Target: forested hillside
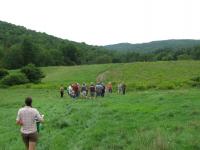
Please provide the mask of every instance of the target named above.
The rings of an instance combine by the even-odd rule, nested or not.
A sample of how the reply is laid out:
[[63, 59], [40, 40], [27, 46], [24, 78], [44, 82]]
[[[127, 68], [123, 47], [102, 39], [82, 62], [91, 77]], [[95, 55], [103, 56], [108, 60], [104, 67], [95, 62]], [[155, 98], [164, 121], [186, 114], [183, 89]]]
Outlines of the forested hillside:
[[21, 26], [17, 26], [9, 23], [0, 21], [0, 67], [4, 67], [10, 69], [20, 68], [21, 67], [31, 63], [35, 64], [37, 66], [49, 66], [72, 65], [91, 64], [114, 63], [121, 63], [141, 61], [174, 60], [189, 60], [187, 59], [200, 60], [200, 46], [199, 41], [191, 40], [185, 40], [180, 41], [176, 40], [170, 41], [166, 41], [162, 45], [159, 41], [136, 46], [139, 51], [130, 50], [126, 50], [126, 46], [120, 48], [124, 50], [117, 51], [109, 50], [105, 47], [101, 46], [92, 46], [85, 43], [80, 43], [59, 38], [46, 34], [27, 29]]
[[[9, 68], [18, 68], [25, 65], [29, 63], [33, 63], [38, 66], [61, 65], [76, 65], [81, 64], [104, 63], [108, 63], [112, 61], [107, 57], [111, 54], [108, 52], [101, 47], [93, 46], [88, 45], [84, 43], [79, 43], [67, 40], [65, 40], [52, 36], [48, 35], [45, 33], [36, 32], [32, 30], [29, 30], [24, 27], [15, 25], [8, 23], [0, 21], [0, 62], [2, 66]], [[97, 55], [100, 51], [103, 55]]]
[[194, 47], [200, 45], [200, 40], [183, 39], [181, 40], [168, 40], [158, 41], [154, 41], [147, 43], [134, 44], [126, 43], [122, 43], [110, 45], [105, 46], [105, 48], [109, 50], [120, 51], [129, 51], [143, 53], [148, 53], [153, 52], [160, 49], [171, 49], [175, 50], [183, 48], [187, 48]]

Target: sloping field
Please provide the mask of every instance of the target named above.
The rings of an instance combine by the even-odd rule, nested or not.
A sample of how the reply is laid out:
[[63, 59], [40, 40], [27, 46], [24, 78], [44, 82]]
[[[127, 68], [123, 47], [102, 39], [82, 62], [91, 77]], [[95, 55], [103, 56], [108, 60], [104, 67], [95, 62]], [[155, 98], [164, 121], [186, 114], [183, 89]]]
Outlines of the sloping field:
[[114, 66], [111, 64], [104, 64], [102, 65], [86, 65], [80, 66], [64, 67], [44, 67], [43, 70], [46, 75], [46, 78], [43, 79], [43, 82], [46, 83], [54, 84], [67, 82], [67, 83], [76, 82], [91, 82], [91, 81], [95, 82], [98, 75], [108, 70]]
[[151, 88], [166, 89], [172, 89], [174, 88], [188, 86], [191, 81], [192, 78], [200, 76], [200, 62], [198, 61], [179, 61], [175, 62], [171, 61], [173, 62], [144, 62], [129, 64], [125, 64], [119, 67], [117, 67], [111, 70], [111, 73], [108, 73], [108, 80], [110, 80], [114, 82], [117, 81], [124, 81], [128, 84], [130, 88], [143, 89], [143, 90]]
[[85, 82], [89, 84], [91, 82], [101, 81], [106, 82], [112, 81], [115, 86], [120, 82], [125, 82], [129, 89], [135, 89], [144, 90], [153, 88], [154, 89], [173, 89], [183, 87], [191, 87], [192, 83], [191, 79], [195, 77], [200, 77], [200, 61], [179, 61], [173, 62], [175, 61], [168, 62], [142, 62], [123, 64], [116, 64], [94, 65], [90, 65], [70, 67], [46, 67], [42, 69], [45, 73], [47, 77], [43, 79], [43, 85], [37, 85], [34, 87], [46, 87], [44, 88], [53, 87], [58, 87], [62, 84], [67, 85], [73, 82], [81, 82], [79, 83]]

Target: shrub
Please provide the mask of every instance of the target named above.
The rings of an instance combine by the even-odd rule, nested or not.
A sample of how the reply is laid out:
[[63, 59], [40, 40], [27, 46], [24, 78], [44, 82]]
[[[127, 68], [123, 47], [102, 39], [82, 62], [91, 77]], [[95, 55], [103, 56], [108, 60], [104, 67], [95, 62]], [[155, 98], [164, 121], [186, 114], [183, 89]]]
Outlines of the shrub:
[[2, 68], [0, 68], [0, 79], [1, 79], [8, 75], [9, 73], [6, 69]]
[[23, 72], [29, 80], [31, 82], [36, 83], [41, 82], [41, 79], [45, 77], [42, 71], [37, 67], [33, 64], [28, 64], [28, 65], [22, 68], [21, 70], [22, 74]]
[[191, 80], [195, 82], [200, 82], [200, 76], [196, 76], [198, 77], [193, 77]]
[[29, 81], [25, 75], [21, 73], [17, 73], [19, 74], [8, 75], [2, 79], [2, 84], [10, 86], [15, 85], [23, 84], [29, 82]]
[[188, 84], [193, 87], [200, 87], [200, 76], [196, 76], [198, 77], [193, 77], [189, 82], [188, 80]]
[[188, 84], [193, 87], [198, 87], [199, 89], [200, 85], [200, 82], [190, 81], [188, 81]]

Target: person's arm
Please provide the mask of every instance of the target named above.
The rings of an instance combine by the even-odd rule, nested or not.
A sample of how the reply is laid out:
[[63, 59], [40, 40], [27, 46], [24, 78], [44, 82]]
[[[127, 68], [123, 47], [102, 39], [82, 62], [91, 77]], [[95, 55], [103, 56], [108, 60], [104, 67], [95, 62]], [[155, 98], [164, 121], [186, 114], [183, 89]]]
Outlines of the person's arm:
[[16, 124], [22, 126], [23, 124], [23, 123], [20, 117], [20, 111], [18, 111], [16, 120]]
[[36, 116], [39, 122], [44, 122], [44, 115], [40, 115], [40, 114], [36, 109]]

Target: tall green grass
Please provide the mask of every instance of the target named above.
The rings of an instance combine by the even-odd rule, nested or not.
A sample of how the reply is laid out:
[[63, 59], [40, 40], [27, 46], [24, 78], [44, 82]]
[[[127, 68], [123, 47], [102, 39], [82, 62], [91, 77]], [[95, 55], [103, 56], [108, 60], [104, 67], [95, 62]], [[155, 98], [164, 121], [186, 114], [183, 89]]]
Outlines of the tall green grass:
[[75, 101], [66, 96], [62, 100], [59, 96], [59, 92], [55, 90], [35, 89], [7, 89], [3, 90], [0, 90], [0, 115], [1, 122], [0, 127], [0, 149], [11, 150], [16, 150], [23, 149], [24, 146], [19, 133], [19, 127], [15, 123], [16, 113], [23, 103], [26, 96], [33, 96], [33, 106], [37, 107], [41, 113], [45, 114], [45, 122], [40, 134], [40, 139], [36, 149], [41, 150], [63, 150], [67, 149], [74, 150], [108, 150], [124, 150], [189, 150], [187, 149], [193, 150], [200, 149], [200, 120], [200, 99], [199, 101], [200, 93], [197, 89], [161, 91], [143, 91], [131, 92], [124, 96], [115, 94], [108, 95], [104, 98], [100, 98], [93, 100], [82, 100], [80, 99]]
[[[175, 62], [171, 62], [142, 62], [126, 64], [113, 64], [64, 67], [47, 67], [41, 68], [46, 75], [41, 84], [30, 84], [22, 85], [0, 90], [0, 149], [5, 150], [20, 150], [24, 148], [20, 135], [19, 128], [15, 123], [16, 115], [17, 111], [22, 105], [26, 96], [33, 96], [33, 104], [41, 113], [45, 114], [45, 122], [40, 134], [40, 139], [36, 149], [41, 150], [63, 150], [67, 149], [74, 150], [161, 150], [195, 150], [200, 149], [200, 110], [199, 89], [190, 87], [200, 85], [197, 80], [193, 80], [200, 75], [200, 61], [179, 61]], [[113, 83], [115, 92], [117, 83], [124, 81], [127, 85], [128, 92], [125, 96], [114, 93], [94, 100], [82, 100], [80, 99], [75, 101], [66, 96], [62, 100], [59, 96], [59, 92], [58, 87], [63, 83], [66, 87], [69, 83], [78, 82], [80, 83], [85, 82], [89, 84], [91, 82], [102, 81], [106, 83], [110, 81]], [[10, 73], [15, 73], [19, 70], [14, 70]]]

